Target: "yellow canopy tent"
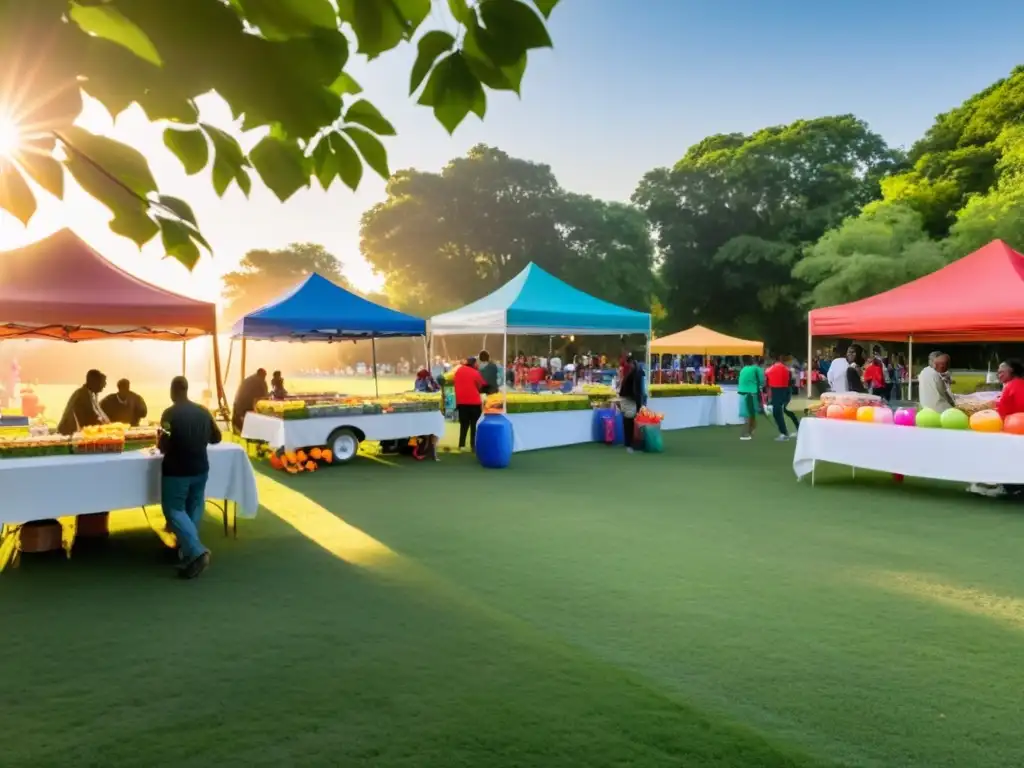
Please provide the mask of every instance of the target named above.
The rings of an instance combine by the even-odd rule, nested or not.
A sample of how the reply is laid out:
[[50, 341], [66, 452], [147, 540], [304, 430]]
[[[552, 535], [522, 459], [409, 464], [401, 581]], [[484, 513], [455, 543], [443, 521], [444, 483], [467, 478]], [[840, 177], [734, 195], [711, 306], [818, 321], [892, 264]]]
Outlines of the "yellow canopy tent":
[[651, 354], [686, 354], [717, 355], [762, 355], [764, 348], [763, 342], [734, 338], [699, 325], [652, 341], [650, 348]]

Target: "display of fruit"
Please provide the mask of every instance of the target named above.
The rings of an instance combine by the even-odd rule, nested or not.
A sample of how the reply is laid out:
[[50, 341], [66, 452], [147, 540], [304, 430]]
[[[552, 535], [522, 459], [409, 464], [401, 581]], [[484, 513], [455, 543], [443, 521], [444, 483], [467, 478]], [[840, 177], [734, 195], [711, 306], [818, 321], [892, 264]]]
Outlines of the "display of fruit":
[[722, 394], [722, 390], [720, 386], [715, 385], [695, 384], [652, 384], [649, 393], [651, 398], [672, 397], [707, 396], [717, 396]]
[[575, 410], [587, 410], [591, 408], [590, 398], [585, 395], [578, 394], [544, 393], [537, 394], [513, 392], [506, 395], [502, 393], [488, 395], [484, 411], [492, 413], [502, 411], [503, 400], [507, 398], [507, 413], [530, 413]]
[[0, 459], [7, 459], [28, 458], [44, 456], [67, 456], [71, 451], [71, 442], [69, 438], [59, 435], [27, 436], [22, 436], [0, 439]]

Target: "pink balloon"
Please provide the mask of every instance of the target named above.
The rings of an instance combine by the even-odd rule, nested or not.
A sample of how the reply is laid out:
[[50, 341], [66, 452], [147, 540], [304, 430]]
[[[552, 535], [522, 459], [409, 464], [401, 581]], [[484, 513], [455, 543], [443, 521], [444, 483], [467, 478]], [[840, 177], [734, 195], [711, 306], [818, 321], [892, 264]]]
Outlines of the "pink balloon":
[[899, 426], [915, 426], [916, 422], [916, 409], [912, 408], [901, 408], [896, 411], [893, 417], [893, 423]]
[[887, 407], [883, 406], [885, 405], [874, 408], [873, 421], [876, 423], [889, 424], [893, 424], [894, 420], [893, 412]]

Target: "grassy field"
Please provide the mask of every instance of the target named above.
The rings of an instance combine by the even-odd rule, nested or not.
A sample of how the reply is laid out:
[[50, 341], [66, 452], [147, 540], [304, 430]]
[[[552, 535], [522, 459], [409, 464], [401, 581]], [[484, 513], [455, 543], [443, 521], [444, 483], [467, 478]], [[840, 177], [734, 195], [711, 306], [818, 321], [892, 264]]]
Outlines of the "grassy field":
[[667, 433], [665, 455], [630, 455], [598, 445], [518, 455], [507, 472], [485, 472], [468, 456], [447, 456], [441, 464], [366, 459], [307, 477], [260, 473], [261, 515], [241, 524], [238, 540], [224, 539], [212, 517], [202, 531], [215, 557], [212, 569], [197, 582], [177, 582], [140, 512], [114, 515], [122, 530], [100, 552], [77, 552], [72, 559], [28, 557], [0, 577], [5, 643], [4, 766], [210, 765], [503, 766], [701, 766], [741, 768], [780, 766], [894, 766], [998, 768], [1024, 764], [1024, 744], [1019, 737], [1024, 574], [1017, 566], [1024, 518], [1015, 508], [942, 487], [819, 469], [817, 488], [794, 482], [791, 446], [763, 439], [741, 444], [734, 429], [709, 429]]

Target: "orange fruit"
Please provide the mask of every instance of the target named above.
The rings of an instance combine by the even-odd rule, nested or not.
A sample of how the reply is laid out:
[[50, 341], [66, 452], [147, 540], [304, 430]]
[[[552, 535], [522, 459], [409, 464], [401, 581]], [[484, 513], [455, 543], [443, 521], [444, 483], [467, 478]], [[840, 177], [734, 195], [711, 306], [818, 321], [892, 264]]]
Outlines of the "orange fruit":
[[322, 457], [322, 450], [318, 447], [312, 449], [309, 454], [311, 459], [316, 460], [320, 460]]
[[305, 452], [300, 449], [296, 454], [297, 461], [301, 464], [305, 464], [308, 458]]
[[323, 461], [328, 463], [332, 463], [333, 459], [333, 455], [331, 450], [326, 448], [321, 451]]
[[306, 470], [309, 471], [315, 471], [317, 467], [315, 463], [312, 461], [308, 461], [305, 466]]

